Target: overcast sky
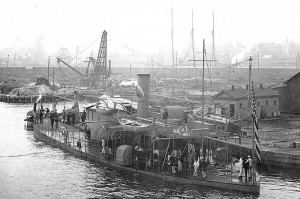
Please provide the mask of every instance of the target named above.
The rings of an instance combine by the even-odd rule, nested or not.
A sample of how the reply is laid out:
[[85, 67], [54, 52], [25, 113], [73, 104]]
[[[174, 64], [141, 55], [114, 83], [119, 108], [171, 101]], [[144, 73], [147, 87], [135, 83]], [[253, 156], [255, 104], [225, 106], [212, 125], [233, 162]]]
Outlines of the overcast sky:
[[[287, 36], [289, 40], [300, 41], [300, 0], [221, 0], [217, 1], [207, 0], [185, 0], [179, 1], [161, 0], [36, 0], [0, 0], [1, 9], [0, 16], [1, 27], [0, 42], [0, 48], [11, 47], [33, 47], [36, 35], [44, 35], [46, 48], [49, 53], [57, 52], [60, 47], [67, 47], [71, 52], [75, 52], [76, 45], [80, 47], [80, 52], [101, 36], [103, 29], [107, 30], [109, 42], [108, 51], [121, 51], [127, 47], [143, 54], [153, 54], [161, 52], [171, 51], [171, 10], [173, 6], [174, 18], [174, 40], [175, 50], [188, 49], [191, 43], [191, 23], [192, 9], [194, 13], [195, 45], [198, 49], [202, 48], [202, 40], [206, 38], [206, 42], [211, 42], [212, 20], [212, 10], [215, 14], [215, 40], [217, 45], [240, 42], [247, 44], [269, 41], [282, 43]], [[94, 45], [99, 46], [99, 39]]]

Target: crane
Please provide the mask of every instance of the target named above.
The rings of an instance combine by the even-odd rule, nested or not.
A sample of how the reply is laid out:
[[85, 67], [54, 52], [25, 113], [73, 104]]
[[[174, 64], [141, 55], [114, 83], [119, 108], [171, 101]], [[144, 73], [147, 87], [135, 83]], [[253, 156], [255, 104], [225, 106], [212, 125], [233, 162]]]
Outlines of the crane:
[[82, 81], [82, 82], [84, 86], [98, 87], [105, 87], [107, 83], [107, 81], [110, 77], [111, 73], [111, 70], [110, 65], [108, 71], [107, 68], [107, 32], [104, 30], [102, 34], [100, 45], [98, 53], [97, 59], [95, 59], [91, 56], [92, 57], [89, 57], [88, 65], [85, 74], [82, 74], [60, 58], [57, 58], [57, 61], [63, 63], [82, 76], [83, 76]]
[[92, 87], [105, 86], [107, 82], [107, 81], [110, 77], [111, 72], [110, 67], [108, 71], [107, 68], [107, 32], [104, 30], [102, 34], [100, 45], [98, 53], [97, 59], [92, 58], [94, 57], [89, 57], [88, 66], [86, 72], [86, 74], [88, 81]]

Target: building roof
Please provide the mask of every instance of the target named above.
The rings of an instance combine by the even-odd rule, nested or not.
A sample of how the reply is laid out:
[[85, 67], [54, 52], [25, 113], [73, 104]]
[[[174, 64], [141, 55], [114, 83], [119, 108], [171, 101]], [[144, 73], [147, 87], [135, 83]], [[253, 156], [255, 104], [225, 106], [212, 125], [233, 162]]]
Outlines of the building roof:
[[298, 72], [298, 73], [291, 77], [291, 78], [284, 82], [286, 84], [290, 81], [295, 78], [299, 78], [300, 74], [300, 72]]
[[[212, 97], [215, 99], [227, 99], [236, 100], [249, 97], [248, 96], [248, 90], [246, 89], [241, 89], [239, 88], [237, 89], [223, 90], [214, 96]], [[256, 88], [254, 89], [255, 97], [257, 98], [266, 97], [270, 97], [279, 96], [279, 94], [271, 88], [262, 89], [260, 88]], [[252, 98], [252, 90], [250, 93], [250, 97]]]

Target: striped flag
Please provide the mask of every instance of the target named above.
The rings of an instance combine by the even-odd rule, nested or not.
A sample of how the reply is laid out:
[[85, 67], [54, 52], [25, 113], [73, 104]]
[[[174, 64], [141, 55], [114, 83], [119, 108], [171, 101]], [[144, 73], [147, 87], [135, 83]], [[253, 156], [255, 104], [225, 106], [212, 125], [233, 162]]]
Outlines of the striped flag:
[[259, 142], [258, 131], [258, 123], [256, 111], [256, 102], [254, 92], [253, 85], [252, 88], [252, 96], [253, 94], [252, 109], [253, 124], [254, 132], [254, 145], [256, 154], [259, 161], [261, 162], [260, 152], [259, 145], [260, 140]]

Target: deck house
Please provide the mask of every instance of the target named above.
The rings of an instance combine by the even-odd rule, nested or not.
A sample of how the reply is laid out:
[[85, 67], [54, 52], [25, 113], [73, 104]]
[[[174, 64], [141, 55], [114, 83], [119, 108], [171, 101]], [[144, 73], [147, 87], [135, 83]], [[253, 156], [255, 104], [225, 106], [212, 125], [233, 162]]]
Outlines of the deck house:
[[[236, 120], [241, 119], [245, 120], [251, 118], [252, 104], [252, 92], [250, 92], [250, 96], [248, 100], [248, 91], [247, 87], [245, 88], [239, 88], [235, 89], [233, 85], [231, 90], [223, 90], [215, 95], [213, 97], [215, 109], [215, 112], [220, 115], [226, 116]], [[260, 87], [254, 89], [256, 101], [257, 113], [258, 119], [270, 118], [279, 115], [279, 94], [271, 88], [264, 89], [261, 84]]]

